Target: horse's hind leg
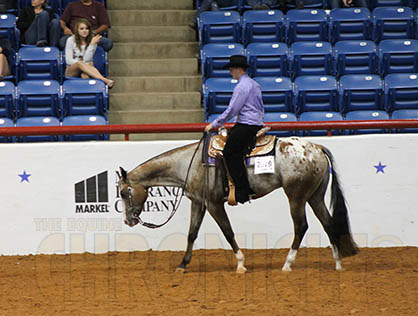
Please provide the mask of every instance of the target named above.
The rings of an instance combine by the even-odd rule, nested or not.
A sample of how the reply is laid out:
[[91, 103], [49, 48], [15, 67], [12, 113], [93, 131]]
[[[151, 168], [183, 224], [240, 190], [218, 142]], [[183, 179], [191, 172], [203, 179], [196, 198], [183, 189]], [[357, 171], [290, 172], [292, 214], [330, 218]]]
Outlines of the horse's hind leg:
[[196, 240], [205, 212], [205, 208], [202, 209], [202, 205], [200, 202], [196, 202], [192, 201], [191, 210], [190, 224], [188, 238], [187, 247], [186, 252], [183, 258], [181, 263], [178, 267], [176, 271], [183, 272], [185, 271], [186, 267], [190, 262], [191, 260], [194, 241]]
[[291, 271], [291, 266], [294, 262], [296, 258], [297, 252], [299, 248], [305, 234], [308, 228], [306, 217], [305, 208], [306, 201], [301, 199], [289, 198], [290, 210], [293, 221], [294, 227], [294, 237], [292, 245], [286, 258], [286, 262], [282, 268], [282, 271], [289, 272]]
[[244, 265], [245, 258], [238, 245], [235, 239], [234, 233], [231, 226], [230, 222], [225, 210], [223, 203], [219, 204], [211, 204], [208, 208], [209, 212], [217, 223], [224, 235], [226, 239], [231, 246], [236, 257], [237, 261], [237, 268], [236, 273], [245, 273], [247, 270]]
[[308, 202], [317, 218], [318, 218], [322, 225], [329, 238], [331, 245], [334, 259], [336, 263], [336, 270], [342, 270], [341, 259], [337, 247], [335, 246], [333, 230], [332, 229], [332, 218], [328, 210], [324, 201], [325, 192], [327, 188], [328, 182], [328, 173], [323, 179], [320, 185], [316, 191], [308, 201]]

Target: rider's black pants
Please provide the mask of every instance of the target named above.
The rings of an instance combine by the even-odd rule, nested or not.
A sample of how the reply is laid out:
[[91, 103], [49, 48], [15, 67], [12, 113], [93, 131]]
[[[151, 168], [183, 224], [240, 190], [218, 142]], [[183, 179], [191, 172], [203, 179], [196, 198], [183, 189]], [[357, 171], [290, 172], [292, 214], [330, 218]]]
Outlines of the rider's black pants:
[[226, 144], [223, 151], [224, 158], [230, 174], [235, 186], [236, 198], [237, 202], [243, 203], [249, 200], [250, 189], [244, 159], [245, 155], [251, 151], [255, 143], [255, 137], [258, 130], [262, 128], [262, 126], [249, 125], [237, 123], [230, 131]]

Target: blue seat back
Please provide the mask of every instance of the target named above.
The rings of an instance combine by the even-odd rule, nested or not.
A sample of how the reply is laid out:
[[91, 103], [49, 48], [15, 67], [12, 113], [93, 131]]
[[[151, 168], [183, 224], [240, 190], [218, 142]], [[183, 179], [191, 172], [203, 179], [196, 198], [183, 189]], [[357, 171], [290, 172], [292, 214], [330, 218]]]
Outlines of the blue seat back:
[[288, 76], [288, 46], [284, 43], [252, 43], [247, 46], [246, 50], [246, 54], [248, 58], [249, 70], [249, 74], [254, 77], [261, 76]]
[[252, 10], [244, 12], [242, 22], [242, 27], [243, 41], [245, 46], [250, 43], [259, 42], [284, 42], [285, 38], [284, 17], [282, 12], [278, 10]]
[[[62, 126], [87, 126], [108, 125], [107, 121], [104, 116], [92, 115], [76, 115], [74, 116], [68, 116], [63, 118]], [[65, 135], [64, 138], [65, 141], [78, 141], [99, 140], [109, 140], [109, 134], [75, 134], [73, 135]]]
[[416, 1], [414, 0], [369, 0], [369, 7], [373, 9], [377, 7], [396, 6], [396, 7], [403, 6], [412, 6], [409, 4], [411, 4]]
[[202, 54], [202, 74], [204, 79], [212, 77], [230, 77], [229, 70], [224, 68], [229, 62], [230, 56], [235, 55], [245, 55], [244, 47], [240, 44], [235, 43], [231, 44], [208, 44], [203, 47]]
[[372, 31], [371, 15], [369, 10], [366, 8], [356, 8], [337, 8], [331, 10], [329, 18], [329, 38], [331, 43], [333, 43], [344, 40], [367, 40], [371, 39]]
[[414, 19], [415, 18], [414, 13], [412, 9], [407, 7], [378, 7], [373, 10], [372, 14], [373, 30], [373, 39], [377, 42], [386, 39], [411, 39], [415, 38]]
[[292, 10], [294, 9], [287, 11], [286, 22], [287, 41], [289, 45], [290, 44], [296, 41], [328, 41], [328, 16], [324, 10], [318, 9], [312, 9]]
[[201, 13], [198, 19], [199, 35], [200, 44], [203, 46], [208, 43], [237, 43], [241, 42], [241, 37], [240, 14], [235, 11], [208, 11]]
[[308, 111], [328, 111], [332, 112], [337, 111], [337, 82], [334, 76], [302, 76], [296, 78], [294, 82], [295, 107], [297, 114]]
[[52, 80], [61, 81], [62, 77], [60, 69], [60, 51], [55, 47], [43, 47], [25, 46], [19, 49], [18, 56], [19, 80]]
[[[363, 110], [361, 111], [356, 111], [348, 112], [346, 115], [346, 120], [350, 121], [365, 120], [388, 120], [389, 116], [387, 112], [380, 110]], [[347, 132], [350, 134], [366, 134], [385, 133], [390, 132], [386, 129], [354, 129]]]
[[339, 108], [340, 112], [345, 113], [350, 111], [365, 110], [384, 110], [383, 83], [378, 75], [343, 75], [339, 81]]
[[107, 53], [101, 46], [97, 46], [95, 53], [93, 57], [93, 61], [94, 65], [104, 77], [108, 77], [108, 62]]
[[[339, 112], [321, 111], [317, 111], [313, 112], [302, 112], [299, 118], [299, 121], [339, 121], [344, 120], [342, 116]], [[328, 135], [328, 130], [302, 130], [299, 134], [302, 136], [323, 136]], [[344, 132], [340, 130], [331, 130], [331, 135], [340, 135]]]
[[[328, 6], [328, 0], [304, 0], [303, 2], [305, 10], [306, 9], [326, 9]], [[294, 1], [288, 1], [287, 4], [287, 8], [290, 9], [296, 9], [296, 2]]]
[[[25, 117], [19, 118], [16, 122], [16, 127], [31, 127], [40, 126], [38, 127], [45, 126], [60, 126], [60, 123], [58, 119], [59, 118], [47, 116], [38, 116], [36, 117]], [[20, 136], [16, 137], [18, 142], [38, 142], [59, 141], [60, 137], [56, 135], [31, 135], [29, 136]]]
[[[253, 8], [253, 6], [249, 4], [247, 0], [238, 0], [241, 1], [241, 9], [244, 10], [252, 10]], [[268, 4], [271, 9], [279, 9], [280, 7], [280, 5], [277, 0], [277, 4], [274, 3], [274, 1], [269, 1], [270, 3]], [[264, 10], [259, 10], [262, 11]]]
[[265, 112], [294, 112], [293, 99], [293, 94], [292, 83], [289, 77], [255, 77], [254, 80], [258, 82], [261, 88], [264, 107]]
[[[405, 110], [399, 110], [393, 111], [391, 115], [391, 119], [398, 120], [409, 120], [411, 119], [418, 120], [418, 109], [409, 109]], [[393, 132], [400, 133], [418, 133], [418, 128], [402, 128], [398, 129], [392, 129]]]
[[209, 115], [217, 113], [222, 113], [228, 106], [234, 89], [238, 82], [239, 81], [234, 79], [228, 78], [209, 78], [203, 85], [203, 97], [205, 112], [206, 119]]
[[332, 48], [329, 42], [320, 42], [309, 41], [305, 42], [294, 42], [291, 46], [289, 52], [292, 76], [293, 78], [305, 75], [328, 75], [332, 74]]
[[[5, 118], [1, 117], [0, 120], [0, 128], [5, 127], [14, 127], [14, 125], [13, 120], [9, 118]], [[13, 137], [1, 136], [0, 137], [0, 143], [4, 143], [13, 142], [14, 138]]]
[[[297, 121], [297, 117], [294, 113], [286, 112], [266, 112], [264, 115], [264, 121], [267, 122], [295, 122]], [[280, 137], [287, 137], [292, 136], [296, 134], [294, 130], [285, 130], [281, 131], [272, 131], [268, 132], [268, 134], [273, 135]]]
[[92, 79], [79, 79], [75, 80], [65, 80], [62, 87], [63, 91], [63, 106], [64, 116], [75, 115], [101, 115], [107, 118], [107, 88], [103, 81]]
[[383, 76], [392, 73], [413, 73], [418, 72], [418, 40], [403, 39], [405, 40], [384, 40], [380, 42], [378, 47], [379, 61], [379, 73]]
[[384, 79], [385, 103], [385, 107], [386, 111], [391, 112], [396, 110], [407, 109], [418, 109], [418, 73], [412, 74], [400, 73], [395, 74], [391, 74], [387, 75]]
[[8, 118], [13, 119], [15, 116], [15, 87], [13, 83], [9, 81], [0, 81], [0, 117], [3, 118]]
[[58, 82], [53, 80], [25, 80], [19, 82], [17, 86], [17, 117], [30, 116], [49, 116], [60, 117], [61, 113], [60, 98], [60, 86]]
[[16, 21], [17, 17], [15, 15], [8, 13], [4, 13], [6, 14], [0, 14], [0, 38], [7, 38], [11, 44], [12, 48], [17, 49], [18, 45], [19, 45], [18, 40], [16, 29]]
[[335, 73], [337, 77], [348, 74], [377, 74], [377, 65], [378, 61], [376, 44], [372, 41], [354, 40], [356, 41], [342, 41], [338, 42], [334, 45], [333, 52]]

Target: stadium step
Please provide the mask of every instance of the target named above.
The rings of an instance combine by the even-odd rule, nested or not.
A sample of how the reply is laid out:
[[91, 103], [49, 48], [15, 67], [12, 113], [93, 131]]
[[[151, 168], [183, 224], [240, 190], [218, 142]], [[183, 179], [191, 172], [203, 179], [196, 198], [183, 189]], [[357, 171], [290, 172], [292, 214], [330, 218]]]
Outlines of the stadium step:
[[114, 45], [108, 56], [110, 59], [117, 58], [117, 59], [124, 58], [156, 58], [154, 57], [163, 58], [188, 58], [196, 56], [199, 52], [199, 47], [198, 43], [192, 42], [158, 42], [154, 43], [146, 42], [132, 42], [124, 43], [119, 42]]
[[197, 76], [198, 74], [197, 70], [198, 66], [196, 58], [174, 58], [172, 59], [109, 59], [109, 68], [110, 76], [144, 76], [167, 75], [173, 75], [171, 74], [191, 76], [192, 75]]
[[201, 107], [200, 102], [201, 96], [199, 92], [175, 92], [163, 93], [159, 92], [153, 93], [125, 93], [111, 93], [110, 96], [111, 111], [140, 111], [152, 109], [179, 109], [183, 110], [188, 109], [200, 109]]
[[187, 26], [113, 26], [109, 31], [109, 35], [117, 46], [119, 42], [196, 42], [196, 35], [194, 30]]
[[195, 13], [193, 10], [109, 10], [109, 16], [112, 26], [134, 26], [171, 26], [188, 25], [193, 18]]
[[201, 76], [159, 76], [137, 77], [126, 77], [112, 77], [115, 81], [115, 85], [111, 92], [112, 93], [119, 92], [119, 93], [142, 92], [198, 92], [201, 88]]
[[118, 0], [116, 1], [108, 1], [107, 5], [109, 10], [163, 10], [168, 8], [172, 9], [185, 10], [193, 10], [193, 0], [150, 0]]

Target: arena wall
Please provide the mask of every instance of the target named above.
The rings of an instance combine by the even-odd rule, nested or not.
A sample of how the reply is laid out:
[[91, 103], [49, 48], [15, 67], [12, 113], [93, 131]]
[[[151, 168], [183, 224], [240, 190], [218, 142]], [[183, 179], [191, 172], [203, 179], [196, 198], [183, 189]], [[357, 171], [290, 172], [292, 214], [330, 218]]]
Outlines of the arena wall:
[[[154, 230], [139, 226], [131, 228], [123, 224], [118, 191], [116, 170], [121, 166], [128, 170], [162, 152], [189, 143], [186, 141], [163, 141], [159, 142], [98, 142], [76, 143], [2, 144], [2, 164], [1, 171], [0, 210], [2, 219], [0, 223], [0, 255], [70, 253], [145, 250], [184, 250], [187, 238], [190, 202], [184, 198], [176, 215], [166, 226]], [[325, 145], [333, 152], [349, 207], [352, 230], [356, 241], [361, 247], [418, 246], [418, 208], [416, 198], [418, 183], [418, 163], [415, 146], [418, 142], [418, 135], [372, 135], [313, 138], [315, 142]], [[289, 248], [293, 234], [293, 226], [286, 197], [281, 189], [263, 198], [242, 206], [226, 207], [241, 248]], [[162, 223], [170, 214], [177, 190], [173, 188], [154, 188], [142, 217], [145, 222]], [[194, 248], [230, 248], [213, 219], [206, 215]], [[330, 244], [318, 221], [307, 206], [309, 229], [302, 246], [325, 247]]]

